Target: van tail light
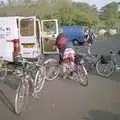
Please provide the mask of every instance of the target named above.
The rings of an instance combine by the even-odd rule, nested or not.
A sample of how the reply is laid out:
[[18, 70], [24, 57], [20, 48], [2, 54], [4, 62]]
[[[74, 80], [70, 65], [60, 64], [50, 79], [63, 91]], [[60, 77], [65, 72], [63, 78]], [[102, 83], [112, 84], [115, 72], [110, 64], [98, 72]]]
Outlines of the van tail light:
[[12, 40], [14, 48], [14, 53], [13, 51], [14, 56], [18, 55], [20, 52], [20, 43], [19, 39], [14, 39]]

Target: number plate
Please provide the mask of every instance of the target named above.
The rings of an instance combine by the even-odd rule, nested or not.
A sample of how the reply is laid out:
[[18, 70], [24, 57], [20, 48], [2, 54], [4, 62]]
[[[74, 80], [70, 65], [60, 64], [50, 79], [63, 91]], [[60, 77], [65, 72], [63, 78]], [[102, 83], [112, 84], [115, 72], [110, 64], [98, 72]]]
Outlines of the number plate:
[[36, 45], [32, 44], [27, 44], [25, 45], [24, 43], [23, 48], [32, 48]]

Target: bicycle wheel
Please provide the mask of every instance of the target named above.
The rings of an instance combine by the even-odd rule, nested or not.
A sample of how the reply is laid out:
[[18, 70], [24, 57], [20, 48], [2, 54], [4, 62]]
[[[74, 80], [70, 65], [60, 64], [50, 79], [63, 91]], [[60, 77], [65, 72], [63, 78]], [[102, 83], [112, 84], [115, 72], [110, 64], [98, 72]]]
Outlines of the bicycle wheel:
[[43, 66], [41, 66], [37, 72], [35, 78], [34, 87], [35, 85], [35, 91], [33, 92], [37, 93], [41, 93], [40, 92], [42, 89], [44, 85], [45, 81], [45, 77], [46, 73], [45, 75], [46, 71], [45, 73], [45, 67]]
[[5, 79], [6, 75], [7, 77], [8, 68], [7, 70], [7, 65], [0, 63], [0, 78], [1, 80]]
[[15, 102], [15, 110], [16, 114], [20, 114], [24, 108], [22, 107], [26, 107], [25, 106], [28, 102], [29, 88], [29, 86], [27, 82], [26, 84], [21, 80], [16, 91]]
[[103, 77], [107, 77], [111, 76], [115, 69], [115, 66], [113, 61], [111, 60], [107, 62], [109, 63], [103, 64], [102, 63], [100, 58], [96, 63], [96, 71], [98, 75]]
[[46, 71], [46, 79], [49, 80], [54, 80], [58, 77], [60, 70], [59, 72], [59, 68], [58, 65], [59, 67], [57, 60], [53, 59], [49, 59], [45, 61]]
[[88, 74], [86, 69], [83, 64], [81, 65], [80, 66], [79, 64], [77, 73], [78, 75], [78, 81], [80, 84], [81, 85], [85, 87], [88, 86]]

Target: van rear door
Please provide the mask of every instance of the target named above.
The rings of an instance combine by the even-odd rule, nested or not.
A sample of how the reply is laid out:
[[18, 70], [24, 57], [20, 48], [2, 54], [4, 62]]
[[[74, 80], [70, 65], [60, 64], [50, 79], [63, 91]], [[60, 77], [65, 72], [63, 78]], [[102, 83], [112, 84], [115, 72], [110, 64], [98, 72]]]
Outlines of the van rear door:
[[55, 49], [53, 49], [53, 44], [55, 43], [56, 39], [56, 38], [58, 35], [58, 23], [57, 19], [51, 19], [47, 20], [41, 20], [42, 35], [42, 41], [43, 53], [46, 54], [55, 54], [59, 52]]
[[20, 25], [19, 30], [19, 36], [21, 47], [21, 53], [24, 58], [37, 58], [38, 54], [38, 50], [39, 50], [38, 48], [39, 44], [39, 40], [37, 40], [38, 36], [37, 38], [36, 28], [37, 30], [36, 26], [37, 22], [36, 21], [36, 17], [34, 16], [30, 17], [25, 17], [20, 19], [19, 22], [19, 27]]

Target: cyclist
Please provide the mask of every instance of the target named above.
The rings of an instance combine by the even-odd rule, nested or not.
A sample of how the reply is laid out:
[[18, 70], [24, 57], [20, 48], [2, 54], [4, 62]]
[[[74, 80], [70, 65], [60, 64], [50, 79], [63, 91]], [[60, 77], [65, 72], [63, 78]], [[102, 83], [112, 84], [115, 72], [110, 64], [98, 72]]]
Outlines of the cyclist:
[[91, 46], [93, 43], [96, 37], [95, 33], [91, 30], [86, 30], [85, 33], [85, 40], [88, 45], [88, 55], [91, 55]]

